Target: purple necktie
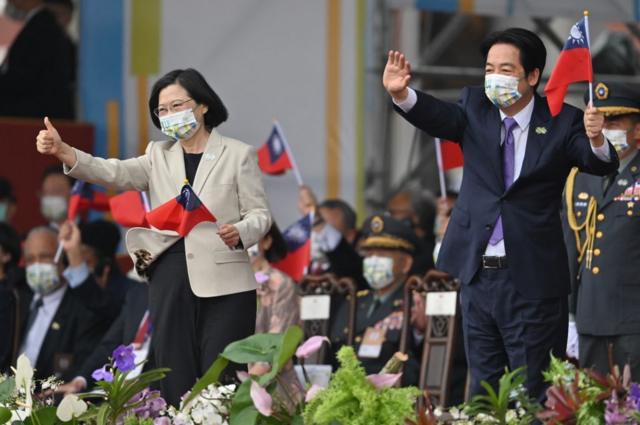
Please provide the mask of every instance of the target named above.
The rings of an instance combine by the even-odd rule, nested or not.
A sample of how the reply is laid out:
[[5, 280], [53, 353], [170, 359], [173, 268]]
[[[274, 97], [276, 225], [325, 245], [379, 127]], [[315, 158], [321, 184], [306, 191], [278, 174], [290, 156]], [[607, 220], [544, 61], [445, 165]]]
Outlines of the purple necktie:
[[[513, 129], [516, 127], [517, 123], [513, 117], [507, 117], [502, 121], [505, 128], [505, 138], [502, 150], [503, 171], [505, 190], [509, 188], [513, 182], [514, 178], [515, 144]], [[491, 237], [489, 241], [490, 245], [497, 245], [503, 238], [503, 229], [501, 215], [499, 215], [493, 230]]]

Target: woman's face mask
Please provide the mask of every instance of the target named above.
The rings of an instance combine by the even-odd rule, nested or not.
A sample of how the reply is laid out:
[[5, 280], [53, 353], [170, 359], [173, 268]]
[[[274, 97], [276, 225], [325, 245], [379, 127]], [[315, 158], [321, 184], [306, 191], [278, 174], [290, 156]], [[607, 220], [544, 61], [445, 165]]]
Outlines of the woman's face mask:
[[0, 201], [0, 222], [6, 222], [8, 218], [9, 201]]
[[49, 294], [59, 287], [60, 281], [57, 266], [51, 263], [34, 263], [26, 266], [26, 278], [28, 285], [36, 294], [45, 295]]
[[162, 132], [169, 137], [176, 140], [184, 140], [190, 138], [196, 131], [199, 126], [199, 124], [193, 112], [193, 109], [187, 109], [164, 116], [159, 117]]
[[52, 222], [58, 222], [62, 220], [66, 217], [67, 213], [67, 200], [64, 196], [50, 195], [46, 195], [41, 197], [41, 212], [44, 217], [48, 220]]
[[485, 75], [485, 93], [489, 100], [495, 105], [500, 108], [505, 108], [511, 106], [524, 96], [518, 91], [518, 84], [520, 79], [514, 76], [493, 73]]
[[605, 138], [610, 141], [613, 146], [618, 153], [621, 153], [627, 150], [629, 146], [627, 139], [627, 130], [621, 129], [603, 129], [602, 132]]
[[380, 290], [392, 284], [394, 280], [393, 267], [393, 259], [388, 257], [376, 256], [368, 256], [363, 261], [363, 273], [364, 277], [373, 290]]

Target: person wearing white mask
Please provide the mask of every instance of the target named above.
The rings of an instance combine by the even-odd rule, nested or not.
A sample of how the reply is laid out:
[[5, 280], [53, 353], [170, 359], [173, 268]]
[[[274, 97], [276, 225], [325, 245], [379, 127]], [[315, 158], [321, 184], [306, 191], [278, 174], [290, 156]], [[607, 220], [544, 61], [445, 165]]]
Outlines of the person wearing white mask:
[[[363, 256], [363, 276], [371, 289], [358, 292], [355, 335], [355, 349], [362, 364], [368, 374], [378, 373], [386, 363], [399, 349], [401, 332], [403, 321], [403, 288], [414, 261], [414, 255], [418, 241], [413, 229], [405, 223], [388, 216], [375, 215], [367, 219], [363, 225], [363, 238], [360, 246]], [[330, 336], [332, 356], [331, 360], [336, 368], [335, 354], [347, 341], [347, 304], [338, 306], [337, 314], [333, 317]], [[405, 371], [403, 375], [403, 383], [409, 385], [417, 384], [419, 367], [419, 351], [411, 341], [408, 360], [405, 364]], [[410, 317], [411, 322], [416, 323], [416, 317]]]
[[[206, 371], [228, 344], [253, 334], [256, 320], [256, 282], [246, 249], [257, 243], [270, 228], [271, 217], [255, 150], [251, 146], [218, 133], [215, 128], [228, 119], [228, 112], [222, 101], [200, 73], [192, 68], [168, 72], [153, 85], [149, 100], [150, 119], [169, 139], [149, 143], [143, 155], [125, 160], [98, 158], [67, 145], [49, 119], [45, 118], [45, 128], [36, 136], [36, 147], [40, 153], [57, 157], [65, 165], [65, 172], [75, 178], [117, 190], [148, 191], [152, 209], [176, 198], [187, 181], [203, 205], [217, 218], [217, 223], [205, 222], [199, 224], [182, 238], [177, 232], [152, 228], [135, 228], [128, 231], [125, 243], [138, 272], [149, 277], [149, 306], [154, 335], [153, 355], [157, 365], [172, 369], [159, 386], [168, 403], [178, 406], [181, 398]], [[221, 377], [226, 382], [236, 380], [235, 372], [241, 365], [230, 364]]]
[[[640, 380], [640, 310], [637, 305], [640, 298], [640, 188], [640, 154], [637, 147], [640, 136], [640, 91], [637, 87], [597, 80], [594, 85], [593, 97], [595, 106], [605, 114], [603, 134], [613, 145], [620, 159], [620, 166], [612, 173], [601, 178], [583, 173], [572, 173], [567, 181], [565, 204], [565, 236], [571, 270], [572, 286], [571, 305], [575, 318], [569, 334], [574, 336], [574, 355], [583, 367], [593, 368], [606, 375], [610, 370], [610, 360], [621, 369], [629, 363], [633, 380]], [[578, 343], [575, 344], [576, 326]], [[610, 347], [612, 358], [608, 358]]]
[[62, 167], [58, 165], [49, 167], [44, 171], [40, 192], [40, 210], [42, 215], [47, 221], [50, 227], [57, 230], [67, 218], [68, 203], [73, 185], [73, 180], [64, 174]]
[[58, 244], [58, 233], [45, 225], [31, 230], [24, 243], [24, 253], [26, 281], [33, 294], [23, 307], [24, 315], [18, 354], [26, 354], [36, 370], [36, 378], [41, 379], [53, 375], [66, 378], [74, 377], [83, 359], [88, 355], [101, 336], [97, 317], [87, 308], [83, 299], [74, 292], [73, 288], [85, 284], [90, 277], [82, 256], [79, 243], [69, 240], [62, 240], [68, 262], [67, 269], [62, 263], [54, 264], [54, 258]]
[[[506, 366], [511, 370], [526, 366], [526, 387], [531, 397], [543, 401], [547, 385], [542, 374], [549, 364], [550, 352], [563, 357], [566, 346], [570, 281], [560, 215], [563, 186], [572, 167], [597, 175], [607, 175], [619, 167], [616, 152], [602, 135], [604, 114], [591, 105], [584, 112], [565, 103], [553, 117], [546, 100], [536, 92], [546, 63], [546, 48], [538, 35], [524, 28], [510, 28], [489, 34], [480, 45], [485, 75], [483, 87], [464, 87], [458, 102], [448, 102], [409, 87], [412, 68], [403, 54], [391, 50], [382, 78], [382, 83], [392, 99], [396, 111], [408, 121], [431, 136], [458, 142], [464, 154], [463, 181], [439, 252], [436, 268], [462, 280], [461, 305], [465, 343], [471, 378], [470, 395], [486, 393], [480, 382], [486, 381], [496, 389]], [[571, 34], [582, 36], [582, 29], [575, 27]]]

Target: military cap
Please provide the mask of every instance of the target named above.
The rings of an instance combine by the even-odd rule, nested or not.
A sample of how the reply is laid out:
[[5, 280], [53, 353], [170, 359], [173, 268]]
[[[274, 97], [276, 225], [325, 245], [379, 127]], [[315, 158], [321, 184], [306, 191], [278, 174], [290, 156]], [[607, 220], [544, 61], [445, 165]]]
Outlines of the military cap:
[[[619, 115], [634, 113], [640, 113], [640, 92], [637, 87], [611, 82], [598, 81], [593, 83], [593, 102], [595, 106], [608, 117]], [[585, 105], [589, 100], [589, 95], [588, 90], [585, 94]]]
[[374, 215], [366, 220], [363, 226], [363, 241], [360, 246], [362, 249], [384, 249], [401, 250], [410, 254], [414, 254], [418, 242], [414, 230], [405, 223], [387, 215]]

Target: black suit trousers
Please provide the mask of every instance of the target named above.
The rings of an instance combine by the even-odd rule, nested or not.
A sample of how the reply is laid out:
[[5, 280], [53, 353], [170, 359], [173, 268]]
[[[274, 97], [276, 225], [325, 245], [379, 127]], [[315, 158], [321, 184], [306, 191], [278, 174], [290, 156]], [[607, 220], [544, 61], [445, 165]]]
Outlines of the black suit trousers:
[[[153, 271], [149, 288], [149, 304], [151, 321], [153, 328], [152, 344], [155, 363], [156, 367], [166, 367], [171, 369], [166, 378], [158, 384], [166, 402], [178, 407], [181, 398], [205, 372], [229, 343], [252, 335], [255, 331], [256, 311], [256, 291], [251, 291], [217, 297], [205, 298], [197, 297], [191, 290], [184, 251], [171, 249], [158, 259]], [[226, 369], [222, 378], [222, 383], [229, 383], [235, 379], [235, 371], [245, 366], [231, 363]]]
[[525, 366], [526, 387], [531, 397], [540, 401], [544, 399], [546, 386], [541, 373], [548, 367], [551, 351], [557, 357], [563, 358], [566, 346], [568, 323], [568, 302], [567, 297], [528, 300], [517, 292], [507, 269], [481, 269], [469, 285], [463, 285], [461, 296], [464, 341], [471, 377], [471, 396], [486, 392], [480, 384], [484, 379], [496, 389], [500, 377], [504, 374], [506, 367], [512, 370]]

